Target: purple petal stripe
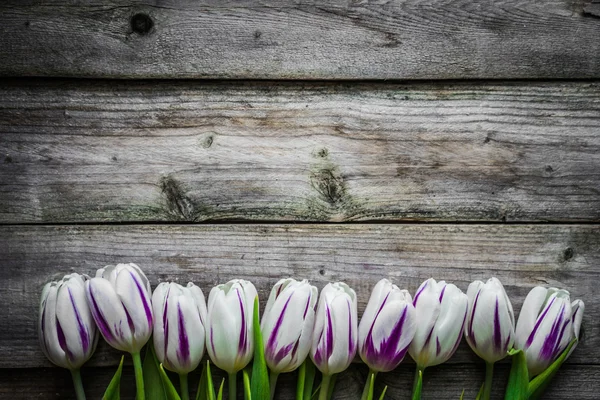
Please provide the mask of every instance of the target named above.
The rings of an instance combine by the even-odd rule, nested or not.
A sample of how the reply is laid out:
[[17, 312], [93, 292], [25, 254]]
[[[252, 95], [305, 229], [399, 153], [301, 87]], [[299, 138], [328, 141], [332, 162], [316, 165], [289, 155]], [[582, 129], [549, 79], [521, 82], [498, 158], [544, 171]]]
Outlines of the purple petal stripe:
[[138, 290], [139, 295], [143, 305], [149, 327], [152, 327], [153, 323], [153, 318], [151, 308], [147, 298], [148, 294], [146, 290], [140, 282], [139, 282], [137, 274], [136, 274], [131, 271], [128, 271], [133, 279]]
[[186, 364], [189, 363], [190, 357], [189, 343], [187, 333], [185, 327], [184, 318], [183, 313], [179, 304], [178, 305], [178, 319], [179, 341], [179, 348], [177, 352], [177, 356], [179, 361]]
[[471, 340], [473, 345], [476, 345], [476, 340], [473, 329], [473, 323], [476, 310], [478, 301], [481, 291], [480, 289], [477, 294], [475, 298], [473, 306], [469, 320], [469, 324], [468, 331], [467, 329], [469, 339]]
[[526, 342], [525, 347], [529, 347], [532, 343], [539, 328], [544, 319], [548, 313], [550, 308], [554, 302], [556, 298], [555, 296], [547, 305], [542, 313], [538, 318], [535, 325], [528, 338]]
[[239, 354], [245, 354], [247, 350], [247, 338], [246, 319], [246, 315], [244, 302], [242, 300], [240, 292], [237, 288], [236, 291], [238, 297], [241, 316], [241, 327], [239, 336], [238, 351]]
[[77, 321], [79, 334], [81, 340], [83, 352], [87, 353], [90, 344], [90, 340], [89, 333], [86, 327], [81, 318], [79, 311], [72, 294], [71, 288], [68, 288], [68, 292], [75, 316]]
[[443, 303], [442, 302], [444, 295], [447, 285], [445, 285], [442, 290], [439, 297], [439, 303]]
[[540, 351], [540, 358], [547, 360], [553, 360], [556, 355], [555, 352], [559, 346], [564, 330], [563, 322], [565, 305], [563, 304], [561, 307], [558, 317], [553, 323], [550, 331], [545, 338]]
[[[426, 289], [429, 284], [429, 281], [428, 281], [425, 283], [420, 287], [413, 300], [413, 306], [417, 307], [416, 306], [418, 299], [423, 291]], [[389, 296], [389, 293], [388, 294]]]
[[88, 297], [89, 302], [91, 306], [92, 315], [103, 337], [109, 342], [114, 342], [115, 338], [112, 332], [97, 303], [90, 284], [89, 289], [90, 290], [86, 290]]
[[[273, 329], [268, 339], [267, 344], [267, 351], [272, 359], [276, 358], [277, 342], [277, 337], [280, 329], [288, 306], [290, 302], [293, 295], [293, 291], [286, 301], [279, 316]], [[286, 344], [283, 348], [279, 350], [279, 353], [285, 348], [289, 347], [288, 353], [293, 346], [293, 343], [289, 344]], [[287, 353], [280, 356], [282, 359]]]
[[499, 308], [499, 301], [497, 296], [496, 298], [494, 316], [493, 340], [494, 348], [498, 351], [502, 351], [502, 335], [500, 323]]
[[72, 362], [74, 357], [72, 353], [69, 349], [67, 345], [65, 336], [59, 321], [57, 318], [56, 323], [57, 332], [57, 336], [59, 343], [59, 344], [62, 349], [66, 354]]

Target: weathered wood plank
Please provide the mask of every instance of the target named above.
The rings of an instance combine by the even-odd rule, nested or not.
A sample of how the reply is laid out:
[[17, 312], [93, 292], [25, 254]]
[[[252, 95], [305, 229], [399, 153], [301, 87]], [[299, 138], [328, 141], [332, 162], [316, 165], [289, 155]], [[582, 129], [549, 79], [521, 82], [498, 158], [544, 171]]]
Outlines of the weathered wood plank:
[[547, 0], [535, 2], [512, 0], [489, 1], [435, 0], [359, 1], [337, 0], [319, 3], [312, 0], [242, 1], [170, 1], [162, 2], [127, 0], [73, 2], [68, 0], [36, 1], [10, 0], [0, 5], [0, 76], [33, 76], [145, 78], [370, 79], [549, 78], [600, 78], [600, 24], [586, 5], [590, 1], [568, 0]]
[[[389, 277], [413, 293], [421, 282], [431, 276], [453, 282], [465, 291], [471, 280], [496, 276], [502, 279], [517, 311], [529, 289], [538, 284], [556, 285], [570, 290], [574, 298], [585, 300], [584, 337], [569, 362], [577, 364], [600, 364], [600, 313], [600, 297], [595, 295], [600, 275], [600, 225], [371, 225], [316, 225], [162, 225], [8, 226], [0, 227], [0, 297], [4, 306], [0, 308], [0, 368], [17, 367], [38, 367], [50, 365], [38, 348], [36, 325], [38, 297], [45, 282], [72, 271], [91, 274], [98, 268], [110, 263], [132, 261], [143, 267], [153, 285], [165, 280], [194, 281], [207, 293], [214, 284], [238, 277], [254, 281], [263, 303], [272, 285], [281, 277], [290, 276], [309, 279], [321, 288], [327, 281], [345, 280], [357, 291], [361, 314], [373, 285], [382, 277]], [[118, 354], [103, 344], [89, 363], [96, 366], [115, 365]], [[476, 358], [464, 344], [452, 359], [453, 363], [476, 362]]]
[[0, 223], [44, 222], [260, 220], [321, 221], [375, 220], [478, 221], [600, 221], [600, 85], [596, 83], [565, 83], [365, 84], [330, 84], [250, 83], [42, 81], [29, 82], [20, 80], [0, 82]]
[[[59, 368], [40, 368], [34, 369], [0, 370], [4, 379], [0, 381], [0, 396], [16, 400], [45, 399], [59, 399], [66, 400], [75, 399], [69, 373]], [[483, 377], [483, 366], [467, 364], [449, 366], [441, 366], [428, 369], [425, 378], [423, 396], [423, 400], [458, 399], [465, 388], [465, 399], [475, 398]], [[564, 365], [546, 392], [548, 399], [556, 399], [597, 400], [597, 394], [600, 390], [600, 367], [585, 365]], [[412, 365], [402, 364], [398, 369], [390, 373], [378, 375], [377, 394], [382, 390], [384, 385], [388, 385], [386, 400], [402, 400], [410, 398], [413, 373]], [[366, 368], [361, 365], [354, 365], [338, 376], [334, 399], [358, 399], [367, 374]], [[113, 368], [83, 368], [83, 378], [87, 396], [91, 399], [100, 399], [115, 370]], [[296, 373], [280, 375], [276, 399], [282, 400], [295, 399]], [[495, 383], [492, 394], [493, 399], [503, 399], [503, 386], [507, 382], [509, 365], [504, 364], [496, 366]], [[133, 399], [135, 392], [132, 368], [124, 368], [121, 390], [122, 398]], [[199, 377], [199, 371], [190, 375], [190, 390], [194, 391]], [[224, 375], [215, 369], [214, 380], [217, 384]]]

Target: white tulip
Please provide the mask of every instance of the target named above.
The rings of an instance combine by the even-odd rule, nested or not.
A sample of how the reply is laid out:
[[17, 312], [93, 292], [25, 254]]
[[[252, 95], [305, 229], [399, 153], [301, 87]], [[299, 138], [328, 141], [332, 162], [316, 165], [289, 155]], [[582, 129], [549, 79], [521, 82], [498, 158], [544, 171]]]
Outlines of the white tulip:
[[85, 296], [85, 282], [89, 277], [74, 273], [65, 276], [61, 281], [47, 283], [43, 290], [40, 305], [40, 310], [38, 323], [40, 343], [42, 350], [48, 359], [58, 366], [72, 370], [79, 369], [94, 353], [98, 339], [98, 333]]
[[408, 351], [420, 369], [440, 364], [446, 361], [453, 355], [462, 339], [468, 304], [468, 296], [454, 285], [442, 281], [436, 282], [432, 277], [424, 282], [418, 289], [413, 302], [418, 316], [417, 321], [417, 331]]
[[245, 367], [252, 358], [254, 349], [253, 322], [254, 301], [257, 295], [257, 291], [252, 283], [244, 280], [234, 279], [225, 284], [218, 285], [211, 290], [208, 301], [206, 332], [207, 351], [211, 359], [217, 366], [230, 374], [234, 374]]
[[131, 263], [112, 266], [107, 266], [98, 270], [95, 277], [86, 282], [86, 294], [93, 317], [104, 339], [114, 348], [137, 355], [149, 339], [152, 333], [153, 321], [150, 286], [147, 278], [137, 265]]
[[315, 317], [315, 306], [317, 302], [318, 294], [317, 288], [309, 284], [307, 280], [297, 281], [293, 279], [281, 279], [272, 289], [262, 318], [261, 325], [263, 336], [266, 362], [272, 373], [278, 374], [293, 371], [301, 365], [307, 356], [310, 350]]
[[358, 330], [359, 343], [358, 347], [361, 359], [375, 372], [385, 372], [393, 370], [403, 360], [416, 331], [416, 315], [411, 296], [407, 290], [401, 290], [387, 279], [382, 279], [375, 285], [361, 320]]
[[551, 365], [567, 347], [573, 338], [578, 338], [585, 305], [581, 300], [570, 301], [570, 295], [568, 291], [555, 288], [546, 288], [538, 286], [530, 291], [523, 304], [516, 327], [515, 348], [523, 350], [525, 354], [530, 376], [538, 375]]
[[163, 282], [158, 285], [154, 291], [152, 298], [154, 321], [154, 328], [153, 341], [157, 358], [167, 369], [182, 374], [186, 374], [196, 369], [203, 357], [205, 345], [205, 325], [207, 314], [205, 299], [202, 290], [191, 282], [185, 287], [175, 283], [167, 283]]
[[310, 356], [315, 365], [324, 375], [329, 376], [341, 372], [347, 368], [355, 357], [357, 348], [357, 305], [356, 292], [344, 283], [328, 283], [321, 292], [316, 315]]
[[514, 340], [514, 329], [515, 323], [512, 305], [500, 281], [495, 278], [490, 278], [485, 284], [479, 280], [470, 284], [467, 291], [468, 301], [468, 309], [465, 330], [465, 335], [467, 342], [474, 352], [488, 363], [493, 363], [506, 357], [507, 353], [512, 347]]

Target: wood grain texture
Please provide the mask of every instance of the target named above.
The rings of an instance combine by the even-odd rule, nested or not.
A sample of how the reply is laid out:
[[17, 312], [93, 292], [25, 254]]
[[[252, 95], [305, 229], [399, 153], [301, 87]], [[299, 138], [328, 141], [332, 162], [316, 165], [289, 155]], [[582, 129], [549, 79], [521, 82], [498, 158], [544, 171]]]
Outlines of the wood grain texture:
[[600, 25], [585, 0], [547, 0], [535, 2], [516, 0], [340, 0], [321, 2], [312, 0], [224, 1], [217, 0], [153, 1], [122, 0], [74, 2], [65, 0], [38, 1], [8, 0], [0, 4], [0, 60], [0, 76], [35, 76], [139, 78], [379, 79], [544, 78], [600, 78]]
[[0, 222], [201, 221], [213, 220], [304, 221], [411, 220], [436, 221], [600, 221], [600, 85], [596, 83], [542, 83], [344, 84], [241, 83], [80, 81], [15, 81], [0, 81]]
[[[4, 375], [4, 379], [0, 380], [0, 396], [16, 400], [49, 399], [75, 400], [69, 374], [65, 369], [53, 368], [0, 370]], [[460, 364], [450, 366], [444, 365], [426, 370], [422, 400], [434, 400], [457, 399], [465, 388], [465, 399], [474, 399], [483, 378], [483, 365]], [[546, 399], [597, 400], [597, 394], [600, 390], [600, 366], [564, 365], [546, 392]], [[375, 392], [380, 393], [384, 386], [388, 385], [386, 400], [404, 400], [410, 398], [413, 373], [412, 365], [402, 364], [394, 372], [378, 375]], [[352, 365], [349, 369], [338, 376], [333, 400], [357, 400], [362, 390], [361, 384], [366, 380], [367, 371], [364, 365]], [[88, 399], [100, 399], [114, 372], [113, 368], [92, 368], [83, 368], [82, 376]], [[295, 400], [296, 373], [279, 375], [277, 400]], [[492, 396], [494, 400], [503, 398], [503, 387], [507, 381], [509, 364], [501, 364], [496, 367]], [[123, 373], [121, 393], [123, 399], [133, 399], [135, 394], [133, 368], [126, 367]], [[199, 377], [199, 371], [190, 375], [190, 390], [194, 391]], [[213, 379], [217, 384], [224, 375], [216, 369]], [[242, 390], [240, 385], [238, 393]]]
[[[571, 291], [573, 298], [582, 298], [586, 304], [583, 338], [568, 363], [600, 365], [600, 298], [595, 294], [600, 276], [600, 225], [423, 225], [419, 224], [369, 225], [259, 225], [248, 225], [152, 225], [8, 226], [0, 227], [0, 296], [4, 305], [0, 310], [0, 369], [50, 366], [38, 347], [36, 325], [39, 296], [44, 283], [73, 271], [90, 274], [103, 265], [121, 262], [135, 262], [145, 270], [153, 286], [160, 281], [196, 282], [207, 294], [213, 285], [235, 278], [248, 279], [256, 285], [261, 301], [266, 301], [271, 287], [280, 278], [290, 276], [309, 279], [320, 288], [328, 281], [344, 280], [357, 291], [360, 315], [365, 306], [372, 288], [379, 279], [387, 277], [414, 293], [422, 281], [430, 277], [446, 280], [465, 290], [471, 281], [496, 276], [503, 282], [517, 312], [532, 286], [543, 284], [561, 287]], [[89, 364], [93, 366], [116, 365], [119, 355], [103, 344]], [[450, 362], [455, 363], [478, 362], [464, 343]]]

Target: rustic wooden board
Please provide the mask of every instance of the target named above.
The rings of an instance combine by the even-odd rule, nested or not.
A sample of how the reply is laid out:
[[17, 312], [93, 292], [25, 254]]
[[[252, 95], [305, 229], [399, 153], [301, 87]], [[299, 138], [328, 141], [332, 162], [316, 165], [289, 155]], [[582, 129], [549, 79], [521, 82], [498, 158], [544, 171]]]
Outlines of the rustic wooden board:
[[589, 1], [571, 0], [547, 0], [534, 2], [515, 0], [435, 0], [361, 1], [335, 0], [324, 2], [309, 0], [228, 1], [212, 0], [163, 1], [159, 2], [126, 0], [73, 2], [65, 0], [36, 1], [8, 0], [0, 5], [0, 76], [46, 76], [142, 78], [375, 79], [550, 78], [600, 78], [600, 26], [593, 9], [586, 6]]
[[[600, 364], [600, 325], [596, 323], [600, 317], [600, 298], [595, 294], [600, 276], [600, 225], [426, 225], [416, 224], [372, 225], [312, 225], [148, 225], [6, 226], [0, 228], [0, 297], [4, 306], [0, 308], [0, 368], [16, 367], [20, 368], [50, 366], [38, 347], [36, 325], [38, 301], [42, 286], [48, 281], [73, 271], [91, 274], [98, 268], [110, 263], [132, 261], [143, 267], [154, 286], [160, 281], [196, 282], [207, 294], [213, 285], [237, 277], [254, 281], [263, 303], [272, 285], [281, 277], [290, 276], [309, 279], [321, 288], [327, 281], [344, 280], [357, 291], [361, 314], [374, 284], [383, 277], [390, 278], [413, 293], [421, 282], [431, 276], [453, 282], [465, 291], [471, 280], [496, 276], [502, 279], [517, 311], [529, 289], [538, 284], [556, 285], [570, 290], [574, 298], [583, 298], [586, 304], [584, 323], [585, 334], [578, 348], [568, 362], [575, 364]], [[103, 344], [89, 364], [95, 366], [116, 365], [119, 356]], [[453, 359], [452, 363], [472, 363], [478, 361], [464, 343]]]
[[318, 221], [385, 220], [464, 221], [600, 221], [600, 85], [596, 83], [503, 83], [383, 84], [203, 83], [199, 82], [39, 81], [0, 81], [0, 223], [45, 222], [259, 220]]
[[[69, 373], [65, 370], [57, 368], [40, 368], [34, 369], [0, 370], [4, 375], [4, 379], [0, 380], [0, 396], [16, 400], [45, 399], [59, 399], [66, 400], [75, 399]], [[465, 389], [465, 399], [474, 399], [483, 379], [483, 366], [468, 364], [448, 366], [441, 366], [428, 369], [425, 375], [423, 400], [458, 399], [462, 390]], [[597, 400], [600, 389], [600, 366], [564, 365], [546, 392], [548, 399]], [[413, 374], [412, 365], [401, 364], [399, 368], [390, 373], [378, 375], [376, 386], [378, 394], [386, 384], [388, 388], [386, 400], [404, 400], [410, 398]], [[361, 384], [366, 380], [367, 370], [363, 365], [354, 365], [338, 376], [334, 400], [358, 399], [362, 390]], [[114, 369], [106, 368], [84, 368], [82, 373], [88, 399], [100, 399], [106, 386], [114, 373]], [[277, 400], [295, 400], [296, 373], [280, 375], [277, 394]], [[492, 390], [492, 399], [503, 399], [503, 387], [507, 381], [509, 364], [497, 365], [494, 380], [497, 384]], [[131, 367], [125, 367], [123, 374], [121, 389], [122, 399], [133, 399], [135, 393], [133, 371]], [[197, 372], [190, 376], [190, 390], [194, 391], [200, 374]], [[219, 383], [223, 375], [216, 369], [214, 377], [214, 382]], [[241, 393], [242, 387], [237, 390]]]

